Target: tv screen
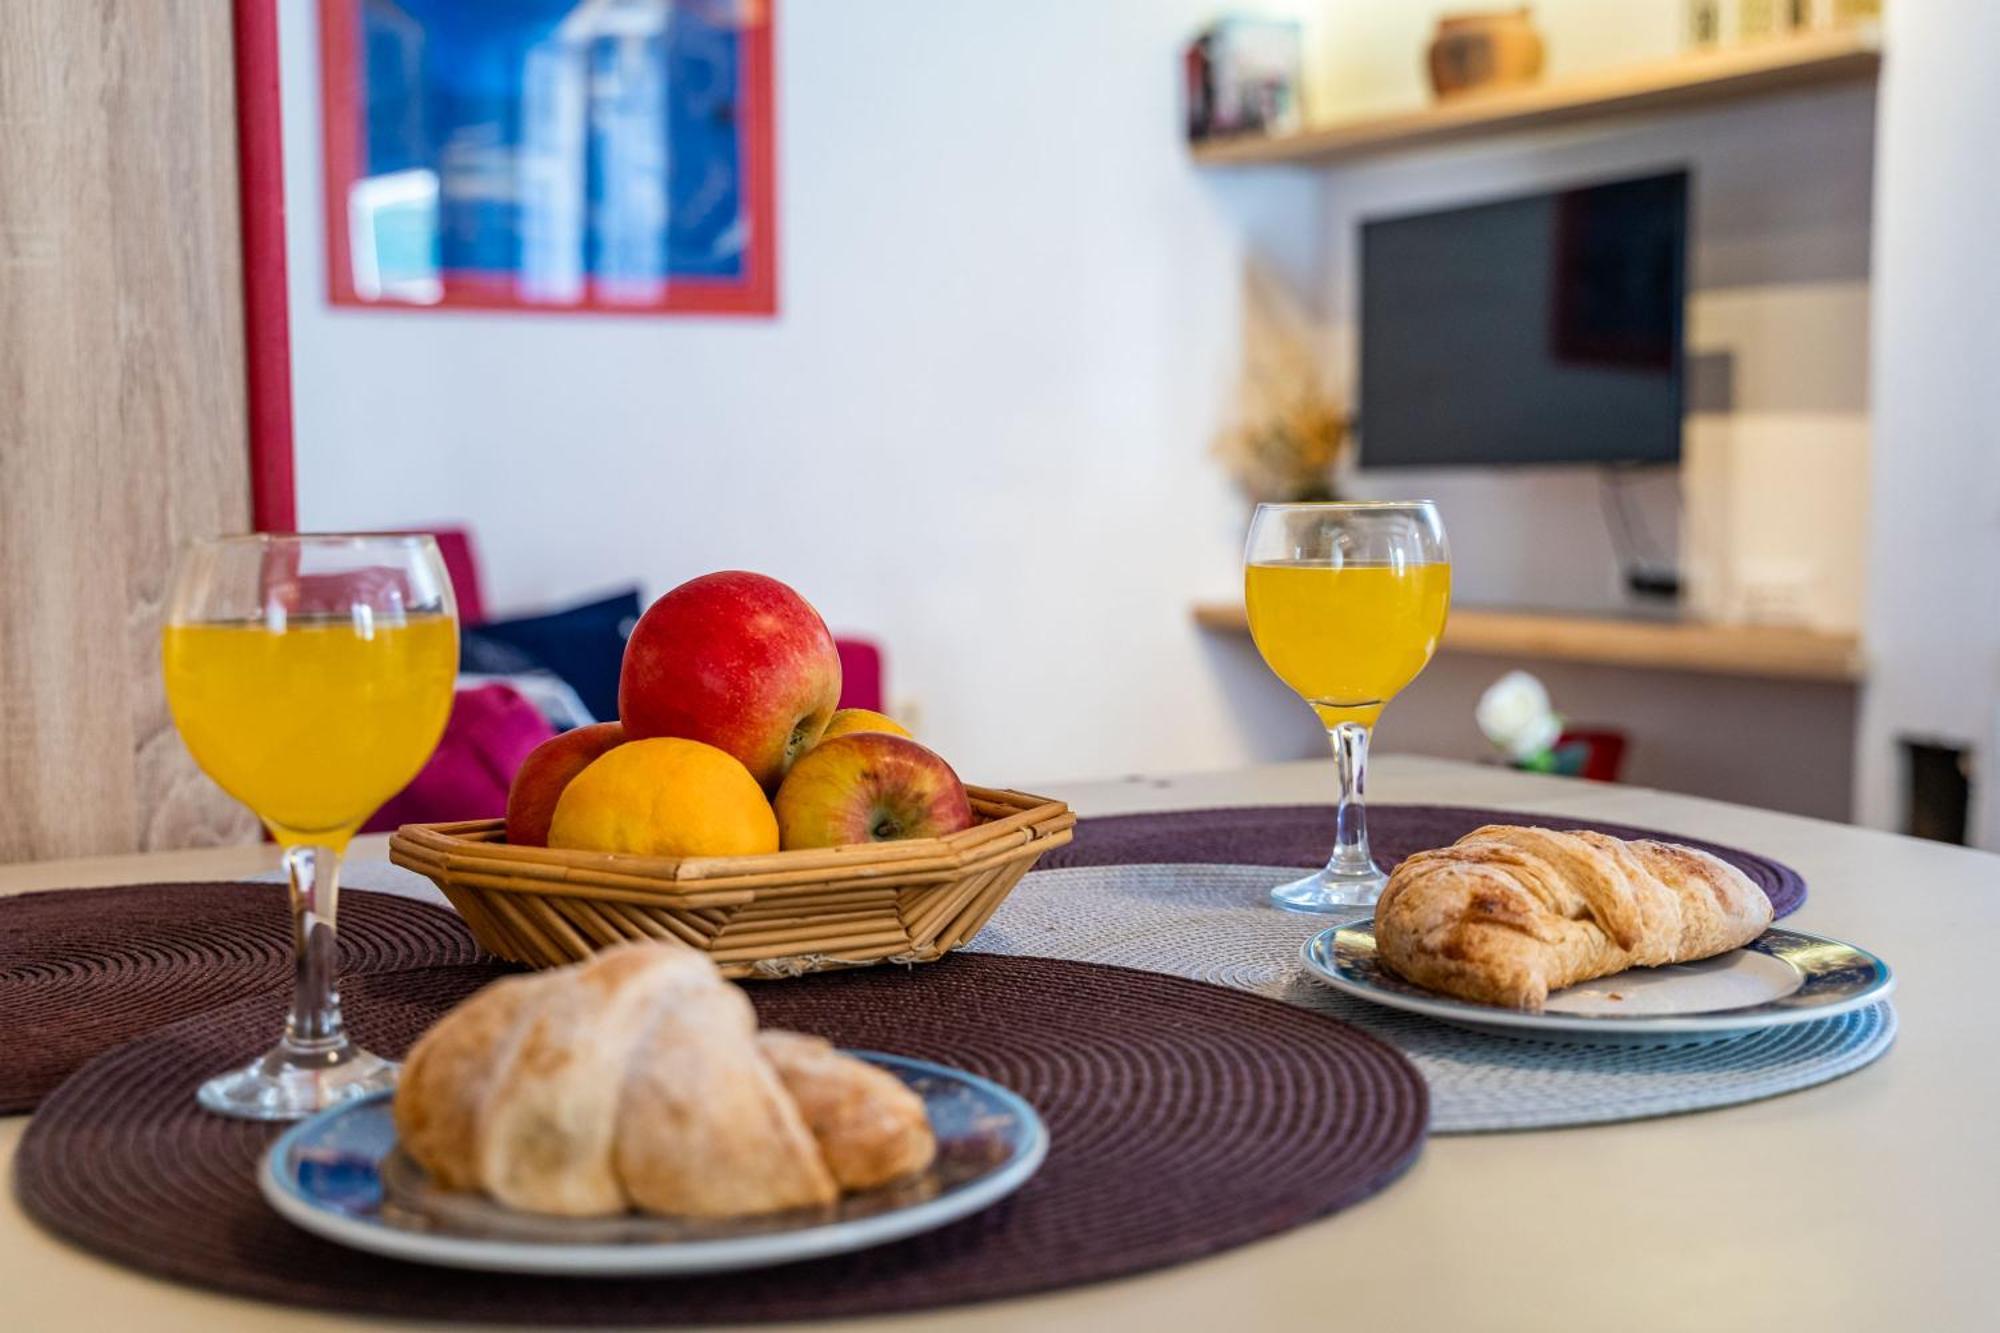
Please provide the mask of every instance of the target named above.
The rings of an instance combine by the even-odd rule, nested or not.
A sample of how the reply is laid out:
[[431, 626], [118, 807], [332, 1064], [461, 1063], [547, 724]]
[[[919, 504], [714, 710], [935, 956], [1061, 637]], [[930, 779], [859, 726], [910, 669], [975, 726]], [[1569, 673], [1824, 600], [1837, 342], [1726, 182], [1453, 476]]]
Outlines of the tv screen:
[[1359, 457], [1364, 467], [1635, 462], [1672, 462], [1680, 457], [1687, 173], [1677, 172], [1366, 223], [1361, 227]]

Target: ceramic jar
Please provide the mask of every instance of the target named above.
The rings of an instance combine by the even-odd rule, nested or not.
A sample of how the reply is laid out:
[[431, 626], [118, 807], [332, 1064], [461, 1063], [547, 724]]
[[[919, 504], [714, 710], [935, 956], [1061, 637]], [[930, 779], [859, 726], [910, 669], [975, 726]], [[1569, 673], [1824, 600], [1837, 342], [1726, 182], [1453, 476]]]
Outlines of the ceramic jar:
[[1475, 90], [1488, 90], [1530, 83], [1540, 76], [1544, 58], [1544, 42], [1531, 20], [1528, 6], [1513, 10], [1442, 15], [1427, 54], [1432, 87], [1440, 98]]

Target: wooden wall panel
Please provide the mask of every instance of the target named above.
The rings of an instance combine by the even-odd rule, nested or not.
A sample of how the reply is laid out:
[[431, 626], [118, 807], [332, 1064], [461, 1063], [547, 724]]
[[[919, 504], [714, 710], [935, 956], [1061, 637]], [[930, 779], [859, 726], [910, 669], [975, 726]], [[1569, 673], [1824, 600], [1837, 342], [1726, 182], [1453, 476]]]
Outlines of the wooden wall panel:
[[196, 772], [171, 727], [160, 685], [156, 629], [174, 546], [188, 535], [248, 529], [249, 497], [230, 7], [221, 0], [6, 0], [0, 7], [0, 860], [40, 859], [253, 838], [250, 818]]

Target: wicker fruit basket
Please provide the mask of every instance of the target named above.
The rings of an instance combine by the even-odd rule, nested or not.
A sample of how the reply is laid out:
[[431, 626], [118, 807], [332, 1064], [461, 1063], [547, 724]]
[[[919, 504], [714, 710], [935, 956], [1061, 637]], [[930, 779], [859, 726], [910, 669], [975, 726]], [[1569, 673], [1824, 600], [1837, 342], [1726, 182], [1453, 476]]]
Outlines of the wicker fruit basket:
[[1015, 791], [967, 787], [976, 824], [952, 836], [745, 857], [661, 858], [507, 845], [500, 819], [401, 827], [390, 839], [391, 860], [434, 881], [468, 924], [480, 945], [499, 956], [536, 967], [559, 966], [585, 957], [596, 949], [638, 938], [674, 939], [705, 951], [732, 978], [772, 978], [884, 962], [928, 962], [972, 939], [1020, 879], [1046, 851], [1070, 842], [1075, 817], [1064, 803]]

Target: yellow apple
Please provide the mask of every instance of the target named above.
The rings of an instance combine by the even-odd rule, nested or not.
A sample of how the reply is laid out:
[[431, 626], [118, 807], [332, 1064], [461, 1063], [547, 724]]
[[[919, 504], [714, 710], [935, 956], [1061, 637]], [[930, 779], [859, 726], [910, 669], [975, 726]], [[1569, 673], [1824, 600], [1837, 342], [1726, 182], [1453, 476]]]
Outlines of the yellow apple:
[[881, 733], [910, 738], [911, 734], [906, 728], [882, 713], [860, 708], [845, 708], [835, 711], [820, 738], [821, 743], [841, 735], [860, 733]]

